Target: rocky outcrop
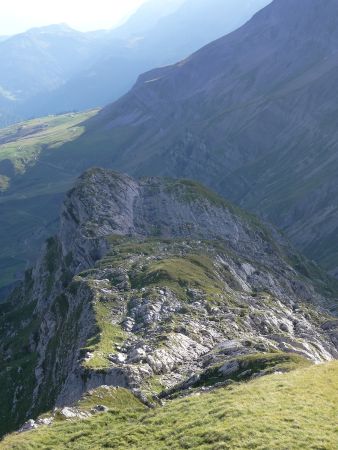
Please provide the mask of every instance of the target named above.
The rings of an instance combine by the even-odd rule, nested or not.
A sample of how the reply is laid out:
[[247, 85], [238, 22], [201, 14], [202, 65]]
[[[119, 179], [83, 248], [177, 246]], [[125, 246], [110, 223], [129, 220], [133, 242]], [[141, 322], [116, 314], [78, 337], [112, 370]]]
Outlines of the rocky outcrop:
[[151, 404], [153, 395], [160, 390], [174, 389], [195, 375], [207, 371], [216, 365], [237, 367], [236, 358], [253, 357], [258, 354], [296, 354], [314, 363], [337, 358], [337, 325], [327, 311], [335, 305], [335, 293], [329, 279], [316, 266], [299, 256], [276, 230], [237, 208], [203, 187], [189, 181], [149, 178], [138, 180], [110, 171], [92, 169], [81, 177], [64, 202], [59, 233], [48, 241], [34, 270], [27, 272], [25, 281], [2, 308], [0, 320], [1, 345], [0, 378], [1, 383], [0, 396], [5, 407], [1, 412], [2, 433], [53, 407], [69, 407], [87, 391], [105, 385], [130, 388], [144, 403]]

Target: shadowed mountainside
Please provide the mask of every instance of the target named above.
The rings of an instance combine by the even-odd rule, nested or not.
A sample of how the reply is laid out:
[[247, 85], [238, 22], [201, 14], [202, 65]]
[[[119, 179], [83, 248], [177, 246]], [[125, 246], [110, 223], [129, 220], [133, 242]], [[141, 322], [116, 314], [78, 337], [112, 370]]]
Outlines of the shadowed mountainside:
[[[336, 174], [338, 167], [336, 113], [338, 32], [335, 23], [338, 6], [337, 1], [303, 0], [275, 0], [239, 30], [209, 45], [176, 65], [154, 70], [140, 77], [135, 87], [123, 98], [105, 109], [88, 124], [89, 130], [80, 140], [77, 147], [67, 148], [62, 156], [69, 162], [74, 159], [72, 151], [79, 153], [86, 149], [86, 164], [98, 163], [137, 174], [156, 174], [182, 176], [200, 180], [239, 204], [256, 212], [281, 227], [298, 247], [310, 257], [319, 261], [328, 269], [336, 274], [338, 259], [336, 242], [338, 215]], [[100, 149], [100, 155], [87, 156], [91, 143]]]

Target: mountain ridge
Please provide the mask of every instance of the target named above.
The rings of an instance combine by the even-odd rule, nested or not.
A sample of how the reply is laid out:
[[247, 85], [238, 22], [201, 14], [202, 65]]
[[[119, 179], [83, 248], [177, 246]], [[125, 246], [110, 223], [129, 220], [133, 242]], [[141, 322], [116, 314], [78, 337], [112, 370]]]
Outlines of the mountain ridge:
[[[337, 290], [322, 273], [296, 253], [275, 230], [266, 228], [256, 219], [194, 182], [150, 177], [138, 181], [127, 176], [103, 169], [91, 169], [82, 176], [66, 197], [61, 215], [59, 235], [48, 239], [34, 269], [26, 271], [24, 282], [13, 292], [8, 302], [0, 306], [1, 359], [0, 364], [1, 434], [14, 429], [25, 421], [57, 406], [61, 408], [70, 406], [86, 392], [104, 385], [128, 388], [147, 405], [154, 394], [153, 384], [160, 383], [162, 390], [179, 391], [196, 384], [195, 373], [204, 379], [215, 365], [225, 369], [216, 378], [222, 383], [233, 377], [264, 375], [267, 363], [277, 367], [294, 354], [313, 362], [328, 361], [337, 357], [337, 322], [327, 309], [337, 307]], [[254, 361], [259, 357], [263, 358], [256, 368]]]

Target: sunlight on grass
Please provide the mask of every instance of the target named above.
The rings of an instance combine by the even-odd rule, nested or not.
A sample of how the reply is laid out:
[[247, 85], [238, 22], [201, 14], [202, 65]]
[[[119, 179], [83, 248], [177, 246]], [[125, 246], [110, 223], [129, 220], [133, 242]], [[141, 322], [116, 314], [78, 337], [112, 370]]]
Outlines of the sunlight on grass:
[[83, 363], [84, 367], [95, 369], [100, 369], [109, 367], [110, 363], [108, 359], [109, 355], [116, 352], [115, 345], [123, 343], [125, 339], [125, 333], [119, 325], [111, 323], [111, 318], [112, 314], [108, 304], [97, 302], [94, 305], [95, 316], [98, 328], [98, 333], [88, 341], [86, 348], [87, 351], [93, 354], [92, 358]]
[[68, 114], [57, 116], [51, 116], [44, 118], [32, 120], [21, 124], [17, 124], [5, 129], [0, 130], [0, 162], [6, 160], [12, 162], [15, 173], [24, 173], [27, 167], [35, 164], [41, 152], [48, 147], [50, 149], [57, 148], [66, 142], [69, 142], [79, 137], [84, 131], [84, 127], [80, 124], [91, 117], [97, 111], [90, 111], [79, 114]]
[[96, 416], [85, 421], [57, 423], [50, 427], [27, 433], [7, 437], [0, 448], [5, 450], [44, 449], [87, 449], [96, 450], [104, 448], [149, 450], [193, 448], [198, 449], [259, 449], [263, 450], [286, 449], [298, 450], [310, 449], [335, 450], [338, 445], [338, 430], [337, 426], [338, 408], [338, 363], [334, 362], [295, 371], [287, 374], [270, 375], [247, 383], [239, 384], [207, 394], [198, 395], [169, 402], [164, 406], [144, 413], [135, 407], [131, 410], [115, 409], [109, 413]]

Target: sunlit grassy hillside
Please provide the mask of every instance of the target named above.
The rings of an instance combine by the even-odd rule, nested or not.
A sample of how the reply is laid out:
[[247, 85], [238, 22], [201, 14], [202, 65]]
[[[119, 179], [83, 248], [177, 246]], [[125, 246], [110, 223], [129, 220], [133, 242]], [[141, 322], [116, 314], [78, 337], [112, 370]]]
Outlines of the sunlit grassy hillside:
[[62, 145], [79, 137], [85, 130], [83, 122], [95, 114], [96, 110], [75, 114], [67, 114], [36, 119], [8, 127], [0, 130], [0, 227], [1, 231], [0, 240], [1, 251], [0, 258], [0, 288], [13, 282], [16, 274], [20, 274], [30, 259], [41, 245], [36, 243], [43, 229], [53, 231], [53, 227], [63, 193], [72, 185], [73, 175], [70, 182], [67, 172], [63, 169], [63, 177], [59, 177], [57, 185], [46, 182], [42, 185], [37, 182], [36, 174], [24, 187], [20, 188], [22, 176], [30, 169], [34, 168], [41, 173], [58, 171], [58, 167], [40, 160], [46, 152], [57, 152]]
[[[34, 165], [37, 161], [40, 154], [43, 150], [50, 149], [56, 149], [65, 143], [77, 138], [83, 133], [84, 129], [82, 123], [93, 115], [96, 111], [91, 111], [78, 114], [71, 113], [57, 116], [50, 116], [29, 121], [11, 126], [0, 130], [0, 164], [2, 164], [0, 171], [0, 189], [5, 190], [6, 177], [8, 183], [15, 174], [22, 174], [28, 166]], [[8, 166], [7, 175], [4, 165], [5, 160]], [[12, 168], [8, 165], [12, 162]]]
[[[105, 448], [142, 450], [157, 449], [228, 449], [333, 450], [338, 448], [338, 362], [297, 370], [290, 373], [272, 375], [241, 384], [234, 384], [224, 389], [167, 402], [165, 406], [146, 411], [126, 390], [117, 390], [113, 399], [110, 395], [107, 401], [109, 412], [85, 420], [70, 422], [60, 421], [51, 426], [34, 431], [7, 437], [0, 446], [4, 450], [42, 449], [46, 450], [69, 449], [79, 450], [86, 449], [96, 450]], [[104, 399], [94, 396], [92, 400], [87, 397], [81, 405], [88, 408], [100, 401], [104, 403]]]

